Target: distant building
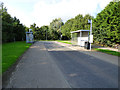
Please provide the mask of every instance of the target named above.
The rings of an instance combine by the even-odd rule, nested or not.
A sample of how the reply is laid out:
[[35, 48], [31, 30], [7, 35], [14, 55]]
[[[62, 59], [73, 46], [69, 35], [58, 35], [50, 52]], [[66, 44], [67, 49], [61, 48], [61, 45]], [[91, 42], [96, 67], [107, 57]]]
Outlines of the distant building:
[[29, 29], [29, 32], [26, 32], [26, 43], [33, 43], [34, 41], [32, 29]]

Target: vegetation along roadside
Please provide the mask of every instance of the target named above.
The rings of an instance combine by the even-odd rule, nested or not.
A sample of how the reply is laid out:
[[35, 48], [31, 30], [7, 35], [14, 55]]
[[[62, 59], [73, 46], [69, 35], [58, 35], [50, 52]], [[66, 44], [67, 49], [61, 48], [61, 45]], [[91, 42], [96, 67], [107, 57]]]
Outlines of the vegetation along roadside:
[[27, 43], [24, 41], [18, 41], [18, 42], [4, 43], [2, 46], [2, 72], [4, 72], [13, 65], [22, 54], [32, 45], [31, 43]]

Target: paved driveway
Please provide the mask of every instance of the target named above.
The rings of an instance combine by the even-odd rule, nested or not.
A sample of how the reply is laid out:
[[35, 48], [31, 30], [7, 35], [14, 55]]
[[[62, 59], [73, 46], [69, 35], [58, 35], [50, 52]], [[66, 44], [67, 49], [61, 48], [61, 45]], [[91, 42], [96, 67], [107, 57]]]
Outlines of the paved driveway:
[[118, 86], [118, 58], [115, 56], [110, 55], [96, 52], [92, 52], [77, 50], [73, 50], [67, 47], [59, 45], [54, 42], [37, 42], [25, 53], [12, 76], [7, 87], [24, 88], [71, 88], [117, 88]]

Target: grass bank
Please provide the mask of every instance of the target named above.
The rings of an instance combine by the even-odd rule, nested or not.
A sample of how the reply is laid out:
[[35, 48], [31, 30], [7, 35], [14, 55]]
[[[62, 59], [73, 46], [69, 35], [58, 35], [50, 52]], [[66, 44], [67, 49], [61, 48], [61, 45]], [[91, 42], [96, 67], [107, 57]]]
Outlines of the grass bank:
[[68, 44], [72, 44], [70, 40], [58, 40], [56, 41]]
[[113, 50], [102, 49], [94, 48], [94, 50], [98, 51], [109, 54], [113, 55], [118, 56], [120, 57], [120, 52], [112, 51]]
[[19, 41], [21, 42], [16, 42], [6, 43], [2, 45], [2, 72], [4, 72], [13, 65], [20, 56], [33, 44], [30, 43], [28, 44], [24, 41]]

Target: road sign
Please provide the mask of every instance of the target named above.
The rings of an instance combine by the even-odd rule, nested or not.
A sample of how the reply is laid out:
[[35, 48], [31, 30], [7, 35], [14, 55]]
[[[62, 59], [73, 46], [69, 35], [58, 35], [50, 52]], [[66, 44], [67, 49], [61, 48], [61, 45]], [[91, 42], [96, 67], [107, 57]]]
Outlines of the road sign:
[[29, 32], [33, 31], [31, 30], [33, 29], [29, 29]]
[[88, 19], [88, 23], [91, 23], [91, 20]]
[[90, 35], [90, 41], [88, 42], [93, 43], [93, 35]]

